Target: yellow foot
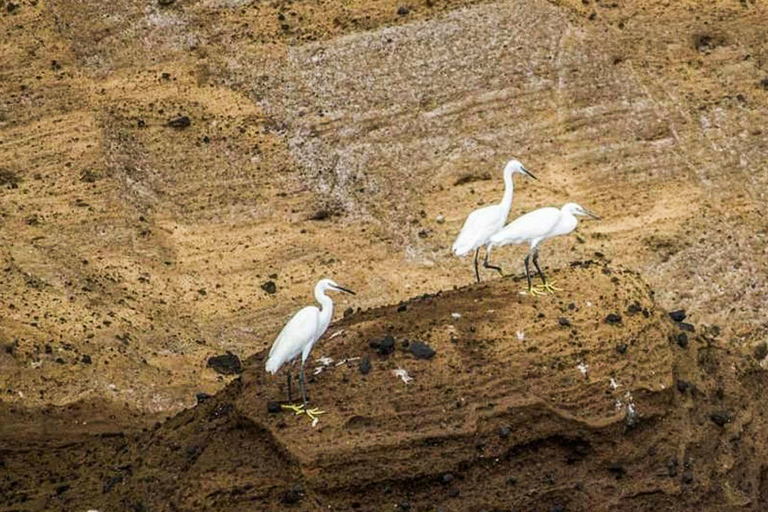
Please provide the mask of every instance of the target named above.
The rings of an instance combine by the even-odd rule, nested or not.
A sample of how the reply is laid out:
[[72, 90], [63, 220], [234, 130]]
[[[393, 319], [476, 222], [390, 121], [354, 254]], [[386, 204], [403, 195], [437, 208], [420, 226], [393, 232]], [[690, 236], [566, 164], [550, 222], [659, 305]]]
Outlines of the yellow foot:
[[296, 405], [293, 404], [289, 405], [282, 405], [281, 407], [284, 409], [293, 411], [295, 415], [302, 415], [306, 414], [311, 420], [315, 421], [319, 415], [325, 414], [325, 411], [321, 410], [317, 408], [307, 409], [304, 404]]
[[553, 294], [558, 291], [563, 291], [563, 289], [554, 286], [555, 281], [551, 281], [544, 284], [535, 287], [541, 295], [542, 294], [549, 293]]
[[545, 292], [538, 289], [538, 287], [532, 287], [525, 289], [522, 293], [526, 292], [532, 295], [533, 296], [545, 295]]

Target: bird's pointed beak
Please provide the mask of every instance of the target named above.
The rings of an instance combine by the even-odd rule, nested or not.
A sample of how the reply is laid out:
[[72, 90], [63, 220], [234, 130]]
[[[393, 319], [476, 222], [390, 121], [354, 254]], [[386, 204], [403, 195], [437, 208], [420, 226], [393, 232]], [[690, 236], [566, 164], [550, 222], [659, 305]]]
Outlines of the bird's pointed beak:
[[532, 173], [527, 169], [523, 167], [522, 166], [522, 171], [528, 176], [534, 180], [538, 180], [534, 174]]
[[595, 213], [589, 210], [585, 209], [584, 208], [584, 212], [590, 217], [599, 220], [601, 220], [601, 217]]
[[334, 288], [339, 291], [347, 293], [352, 295], [356, 295], [356, 293], [354, 291], [344, 288], [340, 286], [335, 286]]

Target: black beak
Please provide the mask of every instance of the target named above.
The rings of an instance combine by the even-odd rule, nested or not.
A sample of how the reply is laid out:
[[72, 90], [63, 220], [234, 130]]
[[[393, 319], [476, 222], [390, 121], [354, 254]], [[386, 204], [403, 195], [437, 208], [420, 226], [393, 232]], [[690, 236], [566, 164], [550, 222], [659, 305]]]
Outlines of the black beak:
[[535, 180], [538, 180], [530, 171], [523, 167], [522, 168], [523, 172], [531, 178]]
[[601, 217], [593, 212], [590, 211], [586, 209], [584, 209], [584, 213], [593, 218], [599, 220], [601, 220]]
[[340, 286], [335, 286], [335, 289], [339, 291], [354, 295], [356, 295], [355, 292], [348, 289], [344, 288]]

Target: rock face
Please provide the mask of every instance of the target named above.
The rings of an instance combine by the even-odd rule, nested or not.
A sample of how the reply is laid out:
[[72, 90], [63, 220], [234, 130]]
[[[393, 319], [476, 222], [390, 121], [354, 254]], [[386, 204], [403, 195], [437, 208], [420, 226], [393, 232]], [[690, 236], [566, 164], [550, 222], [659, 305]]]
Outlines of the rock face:
[[[751, 355], [729, 356], [718, 339], [699, 335], [684, 352], [669, 340], [677, 329], [666, 312], [655, 304], [648, 288], [634, 272], [588, 263], [552, 274], [567, 293], [537, 298], [517, 293], [525, 283], [506, 279], [411, 300], [404, 312], [398, 305], [362, 312], [332, 325], [343, 333], [325, 342], [324, 353], [338, 361], [353, 360], [321, 371], [309, 382], [310, 403], [326, 411], [313, 427], [308, 417], [286, 412], [273, 401], [283, 398], [283, 379], [263, 372], [264, 351], [248, 360], [244, 374], [221, 392], [144, 433], [106, 433], [58, 448], [32, 443], [21, 451], [5, 451], [0, 468], [1, 505], [12, 509], [29, 499], [49, 500], [46, 509], [119, 509], [124, 506], [195, 511], [204, 505], [215, 510], [274, 510], [301, 502], [302, 510], [386, 510], [391, 509], [496, 510], [758, 510], [768, 497], [766, 474], [768, 406], [758, 398], [768, 381]], [[365, 355], [385, 329], [395, 337], [426, 340], [438, 350], [430, 360], [418, 360], [405, 350], [395, 350], [363, 376], [353, 358]], [[633, 304], [640, 304], [649, 315], [626, 315], [618, 326], [604, 323], [607, 311], [625, 311]], [[36, 475], [52, 473], [69, 466], [63, 477], [38, 485]], [[564, 329], [551, 321], [567, 311], [572, 328]], [[404, 369], [414, 378], [408, 385], [392, 373], [395, 368]], [[91, 467], [114, 468], [100, 479], [91, 477]], [[625, 343], [630, 349], [618, 353], [616, 345]]]

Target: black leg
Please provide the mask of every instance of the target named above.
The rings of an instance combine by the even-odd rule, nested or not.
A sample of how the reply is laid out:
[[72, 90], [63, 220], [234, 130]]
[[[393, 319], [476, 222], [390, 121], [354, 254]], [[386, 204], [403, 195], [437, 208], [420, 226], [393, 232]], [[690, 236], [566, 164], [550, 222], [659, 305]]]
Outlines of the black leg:
[[538, 260], [539, 255], [538, 250], [533, 254], [533, 261], [535, 266], [544, 285], [547, 285], [546, 280], [544, 275], [539, 265]]
[[529, 267], [530, 253], [525, 257], [524, 261], [525, 265], [525, 272], [528, 284], [528, 289], [531, 290], [532, 288], [532, 284], [529, 272]]
[[486, 248], [485, 256], [483, 265], [485, 269], [486, 268], [497, 270], [503, 277], [503, 272], [501, 268], [501, 267], [489, 264], [490, 249]]
[[307, 406], [306, 383], [306, 380], [304, 366], [304, 362], [302, 361], [300, 372], [300, 382], [304, 406], [305, 410]]
[[476, 275], [476, 280], [479, 284], [480, 281], [478, 264], [479, 248], [477, 248], [476, 251], [474, 260], [474, 264]]
[[288, 401], [289, 403], [292, 402], [292, 376], [293, 366], [291, 366], [288, 370], [287, 379]]

